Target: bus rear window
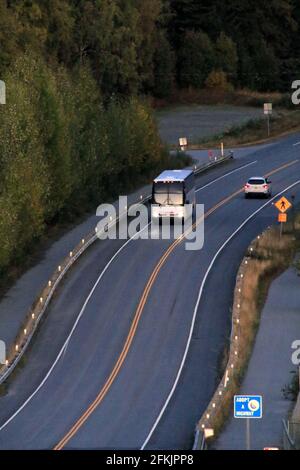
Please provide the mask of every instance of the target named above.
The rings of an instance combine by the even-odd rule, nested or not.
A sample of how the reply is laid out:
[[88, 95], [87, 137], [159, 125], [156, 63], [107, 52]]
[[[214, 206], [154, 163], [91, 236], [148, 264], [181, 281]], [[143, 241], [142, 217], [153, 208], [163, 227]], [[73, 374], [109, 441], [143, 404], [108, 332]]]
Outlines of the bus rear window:
[[184, 205], [184, 197], [183, 182], [170, 182], [166, 183], [160, 182], [155, 182], [153, 188], [153, 195], [154, 203], [162, 205]]

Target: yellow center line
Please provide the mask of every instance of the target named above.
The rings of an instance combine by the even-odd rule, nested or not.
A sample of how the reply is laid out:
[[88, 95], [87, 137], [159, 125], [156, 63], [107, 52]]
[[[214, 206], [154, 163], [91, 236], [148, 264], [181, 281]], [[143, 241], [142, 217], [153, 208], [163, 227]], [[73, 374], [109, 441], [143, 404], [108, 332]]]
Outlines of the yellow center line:
[[[152, 287], [162, 267], [170, 255], [179, 244], [181, 244], [187, 234], [190, 233], [200, 223], [219, 208], [226, 204], [243, 191], [243, 187], [222, 200], [205, 213], [204, 217], [202, 217], [197, 221], [193, 225], [189, 230], [173, 242], [160, 259], [149, 278], [143, 292], [134, 316], [129, 332], [122, 350], [117, 361], [114, 366], [112, 371], [109, 376], [104, 385], [95, 399], [87, 409], [55, 447], [54, 450], [61, 450], [71, 439], [77, 432], [102, 401], [106, 395], [119, 372], [125, 360], [134, 337], [145, 305]], [[265, 176], [268, 177], [287, 168], [300, 160], [297, 159], [271, 171]]]

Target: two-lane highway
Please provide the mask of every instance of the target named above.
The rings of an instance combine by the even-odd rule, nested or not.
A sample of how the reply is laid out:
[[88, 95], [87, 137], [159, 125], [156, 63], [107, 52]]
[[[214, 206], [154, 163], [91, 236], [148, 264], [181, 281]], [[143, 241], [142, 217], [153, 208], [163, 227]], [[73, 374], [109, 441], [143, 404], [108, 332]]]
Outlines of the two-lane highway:
[[[281, 192], [300, 179], [300, 150], [292, 145], [300, 138], [291, 136], [204, 175], [198, 179], [197, 202], [205, 204], [205, 245], [201, 251], [186, 251], [184, 243], [162, 240], [98, 241], [70, 274], [49, 312], [27, 358], [27, 364], [10, 386], [8, 394], [0, 399], [0, 449], [60, 448], [167, 448], [186, 449], [191, 446], [195, 424], [212, 396], [219, 373], [220, 360], [230, 332], [230, 309], [236, 272], [241, 259], [251, 239], [275, 220], [275, 211], [271, 203], [258, 199], [244, 200], [241, 188], [249, 176], [270, 174], [273, 182], [273, 193]], [[299, 184], [288, 191], [299, 199]], [[241, 225], [254, 214], [246, 225]], [[230, 237], [240, 228], [235, 237]], [[216, 253], [224, 246], [216, 258]]]

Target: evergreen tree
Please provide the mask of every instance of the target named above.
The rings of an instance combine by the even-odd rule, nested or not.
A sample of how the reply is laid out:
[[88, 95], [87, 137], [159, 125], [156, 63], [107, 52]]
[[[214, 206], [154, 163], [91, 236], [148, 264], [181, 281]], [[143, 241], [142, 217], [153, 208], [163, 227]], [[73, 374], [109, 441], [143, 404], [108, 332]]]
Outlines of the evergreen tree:
[[183, 87], [189, 87], [202, 88], [207, 77], [213, 68], [215, 64], [214, 48], [208, 36], [203, 32], [188, 31], [183, 38], [182, 44], [178, 52], [178, 63], [177, 61], [179, 83]]
[[235, 80], [237, 73], [238, 57], [236, 44], [222, 31], [216, 42], [216, 68], [222, 69], [231, 80]]
[[167, 98], [171, 95], [174, 84], [175, 62], [175, 55], [165, 34], [162, 30], [157, 36], [157, 48], [154, 59], [154, 74], [155, 78], [153, 92], [156, 97], [161, 98]]

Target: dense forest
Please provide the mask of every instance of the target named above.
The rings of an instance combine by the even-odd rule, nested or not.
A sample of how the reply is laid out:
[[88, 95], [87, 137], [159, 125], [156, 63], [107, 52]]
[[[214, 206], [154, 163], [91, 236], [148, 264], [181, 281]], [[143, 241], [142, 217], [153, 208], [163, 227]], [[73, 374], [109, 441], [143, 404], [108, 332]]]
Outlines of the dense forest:
[[14, 262], [20, 261], [27, 250], [61, 214], [77, 213], [132, 187], [134, 183], [146, 181], [155, 171], [167, 164], [168, 158], [160, 143], [154, 119], [144, 97], [168, 98], [174, 89], [211, 87], [248, 88], [263, 91], [288, 91], [291, 81], [300, 77], [300, 4], [298, 0], [227, 0], [14, 0], [0, 0], [0, 78], [7, 83], [7, 104], [0, 109], [0, 275]]

